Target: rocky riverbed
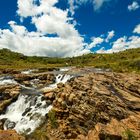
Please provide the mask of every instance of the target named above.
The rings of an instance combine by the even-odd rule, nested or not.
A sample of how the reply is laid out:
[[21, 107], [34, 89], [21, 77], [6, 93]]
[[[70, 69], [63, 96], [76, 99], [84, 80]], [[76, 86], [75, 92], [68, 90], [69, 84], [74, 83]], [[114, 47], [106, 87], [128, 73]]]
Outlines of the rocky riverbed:
[[[28, 95], [29, 102], [33, 100], [32, 106], [37, 106], [37, 108], [31, 107], [23, 109], [23, 114], [27, 119], [30, 114], [29, 120], [34, 121], [31, 119], [43, 119], [37, 123], [34, 127], [34, 129], [28, 130], [24, 136], [25, 137], [21, 136], [22, 139], [33, 140], [44, 140], [48, 139], [53, 140], [65, 140], [69, 139], [84, 140], [104, 140], [108, 139], [113, 140], [126, 140], [130, 137], [134, 139], [140, 139], [140, 75], [136, 74], [120, 73], [115, 73], [108, 70], [95, 69], [91, 68], [81, 68], [83, 69], [72, 68], [71, 70], [63, 69], [62, 71], [42, 73], [19, 73], [11, 74], [10, 80], [7, 78], [2, 81], [0, 87], [0, 113], [5, 116], [5, 118], [1, 119], [0, 130], [0, 139], [5, 140], [12, 140], [12, 138], [16, 138], [13, 140], [20, 140], [20, 137], [14, 130], [3, 130], [5, 125], [6, 117], [6, 113], [8, 114], [8, 108], [19, 100], [19, 97], [23, 96]], [[20, 126], [15, 124], [8, 129], [15, 129], [19, 134], [23, 135], [23, 131], [18, 131], [17, 126], [24, 128], [22, 123], [17, 119], [14, 123], [20, 122]], [[37, 105], [38, 100], [33, 99], [37, 97], [40, 98], [38, 106]], [[48, 114], [47, 109], [51, 104], [51, 107]], [[9, 114], [14, 117], [18, 114]], [[42, 108], [43, 106], [43, 113], [40, 113]], [[10, 126], [13, 124], [10, 121]], [[9, 135], [12, 133], [14, 135]], [[34, 96], [32, 99], [31, 96]], [[40, 116], [37, 114], [41, 114]], [[22, 119], [23, 117], [19, 118]]]

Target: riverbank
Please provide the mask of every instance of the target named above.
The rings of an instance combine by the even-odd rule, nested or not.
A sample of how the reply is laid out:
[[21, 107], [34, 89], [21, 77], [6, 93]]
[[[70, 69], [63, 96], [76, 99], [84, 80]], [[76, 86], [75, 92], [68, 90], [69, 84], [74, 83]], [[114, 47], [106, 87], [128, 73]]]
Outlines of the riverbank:
[[[1, 114], [5, 115], [1, 122], [0, 128], [3, 129], [5, 125], [8, 129], [16, 129], [22, 136], [24, 133], [24, 138], [28, 140], [40, 140], [42, 137], [44, 140], [48, 139], [53, 140], [76, 139], [83, 140], [103, 140], [107, 138], [113, 140], [129, 139], [127, 138], [131, 136], [136, 139], [140, 138], [140, 126], [139, 128], [140, 120], [140, 75], [132, 73], [118, 73], [112, 72], [108, 70], [96, 69], [90, 67], [82, 68], [76, 68], [75, 67], [68, 69], [64, 69], [64, 67], [61, 71], [57, 71], [38, 73], [26, 73], [14, 74], [6, 79], [3, 78], [3, 84], [0, 89], [1, 93], [0, 103], [1, 109]], [[32, 129], [31, 121], [36, 121], [36, 119], [40, 119], [39, 123], [34, 123], [34, 129]], [[16, 108], [17, 107], [16, 111], [10, 112], [6, 109], [10, 108], [14, 109], [14, 104]], [[0, 131], [0, 136], [3, 136], [9, 132], [6, 131]], [[13, 118], [18, 115], [22, 118]], [[6, 117], [11, 120], [8, 123]], [[18, 104], [15, 103], [21, 103], [21, 106]], [[14, 115], [15, 112], [19, 114]], [[22, 92], [22, 98], [20, 97]], [[23, 134], [23, 130], [26, 129]], [[20, 121], [22, 119], [25, 121]], [[22, 109], [18, 108], [22, 107]], [[52, 106], [49, 108], [47, 107]]]

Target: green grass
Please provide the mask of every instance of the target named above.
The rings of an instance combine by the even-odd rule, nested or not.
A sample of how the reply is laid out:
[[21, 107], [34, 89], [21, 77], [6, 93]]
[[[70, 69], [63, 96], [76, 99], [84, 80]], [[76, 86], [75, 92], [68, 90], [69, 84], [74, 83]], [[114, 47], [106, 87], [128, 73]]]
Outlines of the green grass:
[[56, 114], [55, 110], [50, 110], [52, 111], [49, 111], [48, 115], [48, 119], [50, 122], [52, 128], [54, 128], [54, 129], [58, 127], [57, 119], [56, 118]]
[[26, 135], [26, 133], [22, 135], [27, 138], [25, 139], [28, 140], [49, 140], [48, 134], [46, 128], [46, 126], [41, 127], [37, 128], [34, 132], [29, 135]]
[[129, 129], [126, 129], [124, 133], [123, 131], [123, 139], [126, 140], [138, 140], [138, 139], [135, 133]]
[[86, 66], [92, 66], [98, 68], [108, 68], [114, 70], [112, 71], [121, 72], [133, 72], [140, 73], [140, 48], [136, 48], [138, 49], [130, 49], [122, 52], [109, 54], [89, 54], [77, 57], [67, 58], [59, 58], [39, 57], [35, 57], [37, 56], [29, 57], [25, 56], [22, 54], [9, 51], [11, 50], [4, 49], [0, 50], [0, 69], [17, 69], [15, 70], [34, 68], [50, 68], [54, 67], [71, 66], [83, 67]]

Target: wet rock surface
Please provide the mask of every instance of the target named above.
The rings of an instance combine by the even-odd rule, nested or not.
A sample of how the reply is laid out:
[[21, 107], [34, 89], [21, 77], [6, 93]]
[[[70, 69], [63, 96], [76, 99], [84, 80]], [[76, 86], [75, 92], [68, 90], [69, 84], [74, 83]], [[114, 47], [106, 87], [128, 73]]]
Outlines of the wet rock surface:
[[16, 100], [18, 96], [20, 93], [21, 87], [17, 85], [3, 85], [5, 86], [0, 86], [0, 113], [3, 113], [7, 107], [9, 105]]
[[53, 74], [48, 74], [44, 73], [43, 75], [43, 73], [41, 74], [37, 73], [39, 74], [16, 74], [14, 75], [14, 79], [19, 83], [28, 87], [40, 88], [44, 86], [46, 86], [55, 82], [55, 75]]

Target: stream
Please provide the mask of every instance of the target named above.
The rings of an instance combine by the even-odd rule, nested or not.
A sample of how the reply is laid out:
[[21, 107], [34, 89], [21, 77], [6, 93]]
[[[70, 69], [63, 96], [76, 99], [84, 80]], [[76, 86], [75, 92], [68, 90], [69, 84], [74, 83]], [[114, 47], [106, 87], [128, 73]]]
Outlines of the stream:
[[[15, 129], [18, 133], [23, 134], [29, 134], [31, 133], [45, 121], [46, 117], [45, 118], [46, 115], [53, 107], [50, 103], [45, 100], [44, 97], [39, 90], [35, 88], [34, 84], [33, 83], [32, 87], [27, 87], [23, 85], [20, 84], [13, 79], [14, 78], [10, 76], [0, 77], [0, 85], [15, 84], [19, 85], [22, 87], [22, 91], [23, 91], [18, 97], [18, 98], [15, 102], [8, 106], [7, 110], [6, 110], [5, 114], [0, 115], [0, 120], [4, 119], [5, 120], [4, 127], [5, 130], [10, 129]], [[57, 88], [57, 84], [60, 83], [65, 83], [74, 76], [60, 73], [62, 74], [57, 74], [55, 77], [55, 83], [51, 84], [46, 87], [43, 88], [45, 89], [52, 89]], [[24, 74], [31, 74], [32, 71], [30, 70], [28, 71], [24, 71]], [[59, 71], [61, 72], [64, 71], [67, 71], [67, 69], [63, 69]]]

